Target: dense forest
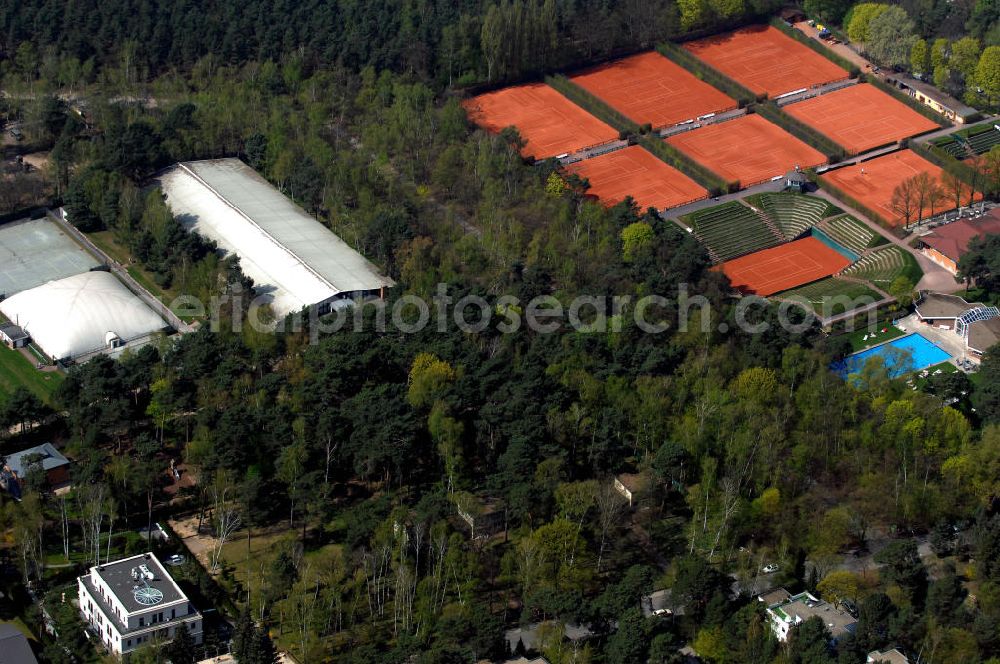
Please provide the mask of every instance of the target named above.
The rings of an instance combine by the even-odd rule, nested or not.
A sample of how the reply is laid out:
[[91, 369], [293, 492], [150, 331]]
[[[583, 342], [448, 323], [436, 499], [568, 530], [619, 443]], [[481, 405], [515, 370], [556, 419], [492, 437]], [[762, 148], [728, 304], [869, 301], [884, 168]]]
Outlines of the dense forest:
[[898, 72], [907, 71], [953, 96], [978, 108], [995, 108], [1000, 101], [1000, 12], [994, 2], [987, 0], [972, 2], [923, 1], [894, 3], [852, 2], [841, 0], [806, 0], [804, 8], [832, 27], [840, 27], [839, 34], [853, 43], [875, 63]]
[[[9, 452], [33, 440], [57, 439], [74, 461], [72, 496], [54, 496], [37, 476], [24, 502], [6, 501], [3, 515], [18, 583], [47, 592], [61, 639], [47, 642], [45, 661], [93, 661], [93, 644], [77, 637], [76, 615], [54, 599], [86, 565], [145, 546], [134, 531], [180, 511], [196, 516], [217, 539], [204, 570], [180, 573], [197, 598], [229, 615], [239, 662], [274, 662], [274, 641], [304, 662], [467, 662], [508, 657], [504, 628], [545, 620], [536, 647], [551, 664], [676, 662], [685, 643], [711, 662], [863, 663], [869, 650], [898, 646], [930, 663], [996, 662], [1000, 654], [1000, 513], [1000, 351], [988, 353], [975, 385], [962, 374], [931, 377], [912, 387], [875, 362], [849, 382], [829, 370], [850, 344], [811, 325], [786, 332], [773, 305], [754, 305], [748, 323], [768, 323], [764, 332], [744, 332], [727, 285], [694, 238], [628, 201], [608, 209], [585, 197], [585, 187], [552, 178], [552, 164], [523, 164], [515, 131], [492, 136], [469, 125], [453, 88], [512, 79], [768, 12], [770, 6], [727, 2], [287, 3], [25, 2], [0, 8], [6, 112], [23, 123], [29, 141], [51, 147], [49, 179], [80, 229], [111, 234], [167, 293], [215, 294], [253, 285], [206, 242], [185, 234], [147, 178], [175, 160], [237, 155], [398, 280], [388, 306], [406, 294], [430, 297], [443, 282], [450, 297], [477, 294], [501, 311], [503, 298], [664, 295], [667, 303], [654, 314], [673, 323], [663, 334], [646, 334], [626, 316], [598, 306], [589, 321], [613, 323], [585, 333], [562, 323], [552, 333], [500, 331], [496, 319], [475, 335], [449, 324], [414, 334], [378, 330], [374, 308], [364, 308], [361, 329], [321, 335], [279, 324], [277, 334], [210, 326], [115, 361], [100, 357], [71, 370], [50, 405], [21, 392], [0, 405], [0, 424], [25, 426], [2, 445]], [[778, 644], [752, 591], [764, 562], [781, 563], [769, 583], [857, 604], [858, 630], [832, 647], [823, 621], [808, 621]], [[679, 328], [680, 285], [709, 303], [710, 326]], [[619, 473], [642, 474], [649, 482], [638, 509], [629, 509], [611, 483]], [[667, 587], [680, 610], [670, 619], [644, 617], [639, 597]], [[458, 514], [502, 513], [502, 534], [475, 538]], [[164, 491], [171, 459], [198, 479], [172, 503]], [[927, 23], [956, 37], [980, 6], [940, 3], [970, 16]], [[193, 661], [190, 647], [134, 654], [132, 661]], [[879, 540], [878, 569], [852, 569], [844, 562]], [[594, 635], [582, 645], [563, 638], [563, 623], [585, 623]], [[984, 259], [976, 278], [988, 290], [1000, 266]], [[918, 536], [930, 541], [933, 559], [918, 556]], [[989, 43], [996, 22], [984, 19], [981, 38]]]
[[752, 15], [766, 15], [777, 6], [772, 0], [719, 0], [675, 3], [671, 0], [506, 0], [500, 3], [466, 0], [460, 2], [399, 0], [371, 2], [239, 2], [183, 3], [155, 0], [137, 7], [127, 2], [26, 1], [0, 8], [0, 47], [22, 72], [46, 68], [46, 77], [69, 86], [96, 79], [110, 68], [118, 69], [130, 81], [145, 80], [172, 71], [189, 71], [205, 57], [210, 56], [202, 65], [240, 65], [249, 61], [280, 61], [295, 55], [296, 67], [340, 66], [356, 72], [366, 67], [412, 74], [435, 85], [465, 85], [514, 78], [599, 59], [617, 50], [636, 50], [693, 29], [706, 28]]

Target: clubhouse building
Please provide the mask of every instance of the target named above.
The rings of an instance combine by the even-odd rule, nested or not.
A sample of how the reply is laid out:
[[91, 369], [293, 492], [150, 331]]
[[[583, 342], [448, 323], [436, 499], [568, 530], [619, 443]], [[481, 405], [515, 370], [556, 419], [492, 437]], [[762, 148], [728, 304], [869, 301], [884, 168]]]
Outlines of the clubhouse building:
[[921, 293], [915, 307], [915, 313], [920, 322], [940, 329], [953, 331], [964, 340], [966, 348], [971, 358], [979, 360], [986, 350], [1000, 341], [1000, 309], [977, 302], [970, 303], [960, 296], [940, 293]]

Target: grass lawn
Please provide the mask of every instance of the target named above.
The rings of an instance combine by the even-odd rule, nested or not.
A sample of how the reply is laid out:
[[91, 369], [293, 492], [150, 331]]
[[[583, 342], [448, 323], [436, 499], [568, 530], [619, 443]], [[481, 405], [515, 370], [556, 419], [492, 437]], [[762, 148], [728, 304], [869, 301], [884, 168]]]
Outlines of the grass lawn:
[[[294, 540], [298, 534], [297, 530], [293, 531], [285, 529], [263, 533], [253, 532], [251, 536], [249, 562], [247, 552], [247, 532], [244, 530], [237, 533], [223, 546], [221, 556], [222, 566], [232, 566], [234, 579], [246, 587], [248, 573], [252, 573], [255, 586], [259, 584], [262, 566], [264, 575], [269, 571], [272, 560], [282, 548], [284, 542]], [[216, 579], [221, 585], [226, 586], [226, 579], [221, 575]]]
[[939, 371], [943, 374], [955, 373], [959, 371], [957, 367], [949, 362], [945, 362], [931, 366], [925, 369], [928, 373], [928, 377], [921, 377], [920, 374], [924, 371], [916, 372], [912, 375], [913, 381], [913, 385], [920, 390], [924, 390], [930, 380], [931, 376], [935, 375], [935, 372]]
[[141, 266], [131, 263], [131, 255], [127, 248], [118, 243], [111, 231], [99, 231], [86, 235], [89, 239], [103, 251], [120, 264], [127, 267], [127, 272], [138, 282], [155, 297], [160, 298], [163, 302], [168, 302], [173, 299], [174, 295], [158, 286], [152, 276]]
[[[285, 528], [259, 534], [255, 532], [251, 535], [250, 546], [250, 563], [254, 568], [255, 573], [259, 574], [261, 563], [269, 564], [273, 558], [282, 550], [282, 544], [294, 542], [299, 538], [301, 531], [297, 528], [293, 530]], [[232, 539], [224, 545], [221, 557], [224, 565], [231, 565], [234, 569], [234, 575], [241, 582], [245, 581], [247, 558], [247, 532], [243, 530], [234, 535]], [[318, 557], [331, 548], [340, 548], [339, 544], [328, 544], [318, 549], [309, 549], [304, 552], [303, 556], [305, 560]]]
[[792, 299], [806, 302], [818, 314], [822, 316], [836, 315], [845, 312], [848, 303], [858, 306], [881, 300], [882, 296], [865, 285], [850, 281], [829, 277], [810, 284], [779, 293], [775, 296], [784, 299]]
[[[885, 324], [883, 326], [887, 331], [883, 333], [880, 328], [874, 338], [871, 338], [868, 330], [859, 330], [841, 335], [841, 337], [846, 339], [851, 343], [852, 352], [856, 352], [905, 335], [906, 333], [891, 325]], [[869, 335], [869, 339], [864, 340], [865, 335]]]
[[25, 387], [45, 402], [51, 404], [51, 398], [54, 391], [64, 379], [64, 375], [58, 371], [41, 372], [34, 365], [18, 351], [12, 350], [0, 343], [0, 400], [4, 399], [11, 394], [20, 386]]
[[130, 256], [129, 252], [116, 242], [111, 231], [104, 230], [96, 232], [88, 233], [87, 236], [93, 243], [112, 258], [120, 263], [125, 264], [129, 262]]

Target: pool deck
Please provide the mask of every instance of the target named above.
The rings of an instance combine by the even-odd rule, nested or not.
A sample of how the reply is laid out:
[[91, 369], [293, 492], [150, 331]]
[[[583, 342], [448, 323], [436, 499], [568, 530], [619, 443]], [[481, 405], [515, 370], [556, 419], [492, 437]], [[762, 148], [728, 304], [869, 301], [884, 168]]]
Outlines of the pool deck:
[[[937, 345], [933, 339], [908, 326], [904, 322], [905, 334], [891, 338], [848, 355], [841, 362], [838, 372], [845, 377], [851, 372], [844, 371], [851, 359], [863, 355], [875, 355], [882, 346], [898, 344], [914, 336], [918, 336], [925, 342], [934, 347], [947, 357], [942, 360], [916, 366], [910, 371], [904, 371], [891, 376], [897, 378], [910, 373], [924, 370], [932, 366], [945, 363], [955, 364], [955, 357], [949, 349]], [[855, 369], [860, 369], [860, 364]]]
[[[853, 352], [846, 356], [845, 359], [851, 357], [872, 351], [882, 346], [905, 339], [916, 332], [908, 327], [907, 327], [906, 331], [902, 334], [863, 348]], [[926, 340], [931, 341], [929, 338], [925, 337]]]
[[918, 332], [927, 339], [944, 350], [953, 358], [967, 358], [978, 364], [978, 360], [968, 355], [965, 344], [964, 339], [951, 330], [944, 330], [922, 323], [914, 313], [897, 322], [904, 327], [907, 332]]

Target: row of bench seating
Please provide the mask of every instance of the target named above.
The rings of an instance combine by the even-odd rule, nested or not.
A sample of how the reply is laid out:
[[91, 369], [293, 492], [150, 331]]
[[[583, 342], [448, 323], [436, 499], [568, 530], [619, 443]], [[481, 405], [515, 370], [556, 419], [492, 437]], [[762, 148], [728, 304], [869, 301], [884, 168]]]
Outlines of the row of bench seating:
[[826, 222], [823, 230], [834, 240], [860, 256], [870, 245], [876, 235], [862, 223], [851, 216], [847, 214], [833, 218]]
[[763, 212], [768, 215], [787, 240], [795, 239], [814, 226], [826, 216], [832, 208], [827, 202], [821, 199], [790, 193], [765, 193], [759, 195], [760, 205]]
[[902, 272], [906, 265], [906, 260], [900, 247], [893, 245], [878, 249], [872, 251], [844, 270], [842, 274], [870, 281], [884, 289], [888, 287]]
[[693, 213], [689, 221], [698, 238], [721, 260], [728, 260], [779, 244], [782, 240], [774, 234], [761, 217], [750, 208], [736, 201], [731, 201], [722, 205]]

